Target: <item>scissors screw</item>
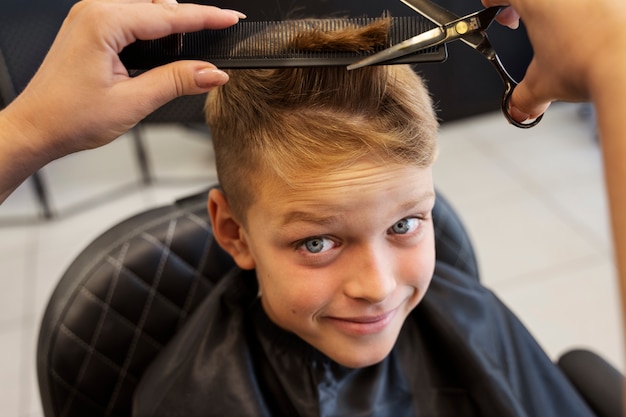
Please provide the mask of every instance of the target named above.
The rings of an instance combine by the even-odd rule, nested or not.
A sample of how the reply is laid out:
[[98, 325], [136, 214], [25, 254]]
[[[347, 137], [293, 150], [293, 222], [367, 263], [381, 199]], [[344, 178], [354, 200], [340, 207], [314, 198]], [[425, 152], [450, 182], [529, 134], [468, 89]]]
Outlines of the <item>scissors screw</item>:
[[468, 32], [469, 27], [467, 23], [463, 21], [460, 22], [459, 22], [455, 25], [455, 29], [458, 34], [462, 35]]

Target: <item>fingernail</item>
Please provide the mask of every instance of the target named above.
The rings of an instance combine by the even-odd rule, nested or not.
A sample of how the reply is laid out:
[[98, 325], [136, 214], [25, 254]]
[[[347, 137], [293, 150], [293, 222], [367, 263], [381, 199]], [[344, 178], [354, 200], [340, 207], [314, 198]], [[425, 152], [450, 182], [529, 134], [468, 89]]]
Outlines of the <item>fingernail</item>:
[[222, 85], [228, 82], [229, 78], [228, 74], [218, 69], [210, 68], [205, 68], [200, 70], [195, 73], [195, 82], [198, 87], [203, 88], [209, 88]]
[[519, 28], [520, 25], [519, 20], [516, 20], [508, 25], [508, 28], [515, 30]]
[[240, 19], [245, 19], [248, 17], [243, 13], [235, 10], [229, 9], [222, 9], [225, 11], [233, 14], [239, 18]]

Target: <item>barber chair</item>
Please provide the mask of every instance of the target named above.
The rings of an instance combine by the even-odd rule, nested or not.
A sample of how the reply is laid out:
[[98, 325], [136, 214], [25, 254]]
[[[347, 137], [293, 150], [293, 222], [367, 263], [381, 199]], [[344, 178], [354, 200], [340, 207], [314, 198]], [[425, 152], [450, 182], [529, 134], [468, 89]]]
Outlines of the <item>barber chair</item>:
[[[218, 281], [235, 263], [213, 240], [207, 208], [207, 191], [136, 215], [118, 224], [94, 240], [71, 264], [61, 279], [51, 297], [42, 321], [37, 349], [37, 369], [40, 392], [45, 417], [123, 417], [131, 415], [132, 397], [142, 375], [153, 359], [181, 327], [197, 306]], [[599, 417], [621, 417], [621, 375], [605, 361], [589, 351], [571, 351], [561, 359], [559, 364]], [[451, 205], [439, 194], [433, 213], [435, 229], [437, 258], [464, 271], [470, 276], [479, 279], [477, 263], [468, 234]]]

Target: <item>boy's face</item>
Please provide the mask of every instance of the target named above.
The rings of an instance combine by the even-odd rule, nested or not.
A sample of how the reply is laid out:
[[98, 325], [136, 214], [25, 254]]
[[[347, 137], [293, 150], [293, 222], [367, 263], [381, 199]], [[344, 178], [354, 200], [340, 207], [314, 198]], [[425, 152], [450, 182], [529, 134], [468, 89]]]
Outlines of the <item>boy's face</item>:
[[340, 364], [350, 367], [362, 367], [377, 363], [386, 357], [395, 343], [405, 318], [423, 297], [432, 277], [435, 262], [434, 235], [431, 212], [435, 199], [431, 169], [399, 165], [381, 166], [370, 163], [362, 163], [349, 169], [320, 177], [297, 180], [298, 190], [270, 185], [262, 190], [247, 214], [247, 227], [240, 230], [242, 242], [249, 260], [247, 266], [256, 268], [263, 307], [270, 318], [280, 327], [295, 334]]

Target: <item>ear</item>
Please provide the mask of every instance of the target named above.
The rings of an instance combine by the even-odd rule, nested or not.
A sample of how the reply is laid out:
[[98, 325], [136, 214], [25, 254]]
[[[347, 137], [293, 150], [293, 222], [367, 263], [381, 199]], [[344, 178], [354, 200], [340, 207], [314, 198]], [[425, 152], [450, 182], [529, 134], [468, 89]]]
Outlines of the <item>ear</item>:
[[227, 200], [222, 191], [213, 188], [209, 193], [208, 202], [208, 210], [210, 215], [213, 232], [215, 239], [223, 249], [231, 255], [237, 265], [242, 269], [255, 269], [255, 261], [251, 254], [247, 239], [245, 230], [233, 215]]

